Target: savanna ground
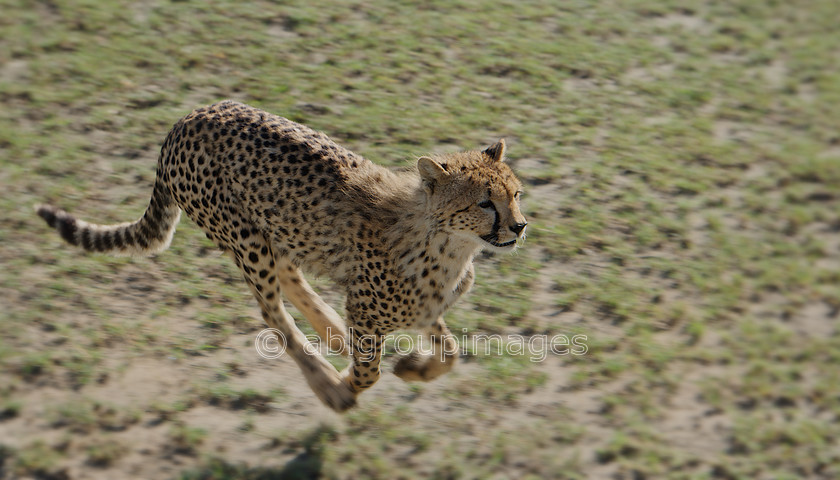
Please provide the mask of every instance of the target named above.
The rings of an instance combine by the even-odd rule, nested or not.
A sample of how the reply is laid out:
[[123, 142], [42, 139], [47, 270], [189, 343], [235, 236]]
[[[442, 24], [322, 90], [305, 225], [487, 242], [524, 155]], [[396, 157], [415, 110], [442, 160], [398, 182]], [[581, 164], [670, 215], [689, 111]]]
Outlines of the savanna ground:
[[[0, 478], [85, 479], [455, 478], [779, 479], [840, 477], [840, 332], [840, 115], [839, 4], [835, 1], [437, 1], [265, 2], [0, 0], [0, 263]], [[406, 384], [387, 373], [354, 411], [340, 417], [319, 404], [289, 359], [261, 360], [252, 344], [262, 325], [255, 304], [231, 261], [217, 253], [194, 224], [183, 218], [170, 250], [151, 258], [116, 258], [86, 254], [65, 244], [34, 215], [32, 205], [47, 200], [95, 222], [121, 222], [139, 217], [150, 195], [157, 151], [169, 127], [192, 108], [226, 98], [241, 100], [321, 129], [351, 149], [381, 164], [404, 165], [423, 153], [475, 148], [506, 137], [510, 160], [527, 185], [523, 208], [530, 222], [527, 244], [512, 256], [478, 258], [477, 286], [446, 318], [455, 332], [492, 335], [586, 335], [586, 355], [553, 355], [534, 363], [527, 355], [467, 353], [453, 373], [431, 384]], [[334, 306], [342, 299], [327, 283], [315, 283]]]

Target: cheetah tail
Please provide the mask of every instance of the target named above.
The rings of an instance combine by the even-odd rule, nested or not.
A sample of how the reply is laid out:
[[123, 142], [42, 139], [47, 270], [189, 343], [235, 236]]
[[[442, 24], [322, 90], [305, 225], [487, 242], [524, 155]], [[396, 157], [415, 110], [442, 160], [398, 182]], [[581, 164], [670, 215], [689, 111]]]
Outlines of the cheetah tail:
[[64, 240], [73, 245], [80, 246], [88, 251], [128, 255], [147, 255], [165, 250], [170, 243], [180, 216], [180, 210], [165, 185], [157, 181], [155, 185], [149, 205], [143, 216], [134, 222], [111, 225], [92, 224], [76, 218], [70, 214], [51, 205], [37, 205], [36, 210], [49, 226], [55, 228]]

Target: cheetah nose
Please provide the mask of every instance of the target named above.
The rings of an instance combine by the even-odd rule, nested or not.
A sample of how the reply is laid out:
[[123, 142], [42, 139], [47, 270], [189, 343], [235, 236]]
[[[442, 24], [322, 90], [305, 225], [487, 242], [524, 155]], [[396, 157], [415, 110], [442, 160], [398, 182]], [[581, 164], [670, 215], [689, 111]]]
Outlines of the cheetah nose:
[[509, 227], [509, 229], [517, 235], [521, 234], [521, 233], [527, 225], [527, 221], [523, 223], [518, 223], [514, 225]]

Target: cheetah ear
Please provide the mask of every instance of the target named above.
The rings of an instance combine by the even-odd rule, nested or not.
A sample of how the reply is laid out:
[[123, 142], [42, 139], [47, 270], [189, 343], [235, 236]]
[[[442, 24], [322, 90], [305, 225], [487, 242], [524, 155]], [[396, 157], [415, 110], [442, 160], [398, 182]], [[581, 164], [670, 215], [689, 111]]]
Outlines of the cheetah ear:
[[423, 156], [418, 159], [418, 170], [422, 178], [428, 185], [441, 184], [447, 183], [450, 179], [450, 175], [440, 163], [427, 156]]
[[505, 145], [505, 140], [501, 138], [498, 142], [484, 150], [483, 153], [489, 157], [493, 162], [497, 162], [504, 161]]

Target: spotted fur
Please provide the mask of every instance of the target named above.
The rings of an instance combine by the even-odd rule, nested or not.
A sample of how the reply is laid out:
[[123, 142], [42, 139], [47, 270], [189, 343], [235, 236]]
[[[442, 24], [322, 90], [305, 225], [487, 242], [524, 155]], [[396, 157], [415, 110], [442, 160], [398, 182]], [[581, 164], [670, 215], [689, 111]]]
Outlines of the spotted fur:
[[[480, 249], [511, 251], [524, 236], [526, 223], [518, 207], [521, 184], [504, 161], [504, 140], [484, 150], [419, 158], [416, 168], [392, 170], [376, 165], [340, 146], [321, 133], [291, 121], [236, 102], [226, 101], [196, 110], [175, 124], [163, 143], [151, 201], [143, 217], [132, 223], [110, 226], [90, 224], [52, 206], [39, 206], [37, 212], [68, 242], [94, 252], [134, 254], [158, 252], [168, 247], [182, 208], [218, 247], [230, 253], [256, 298], [266, 323], [281, 332], [288, 353], [297, 362], [317, 397], [338, 412], [354, 406], [358, 393], [374, 384], [379, 377], [382, 336], [401, 328], [419, 328], [435, 341], [436, 355], [411, 354], [399, 360], [394, 373], [406, 380], [430, 380], [450, 369], [459, 350], [441, 315], [473, 285], [473, 258]], [[281, 292], [302, 312], [332, 349], [352, 355], [352, 363], [340, 373], [312, 347], [283, 306]], [[301, 270], [330, 278], [345, 290], [347, 323], [306, 284]]]

